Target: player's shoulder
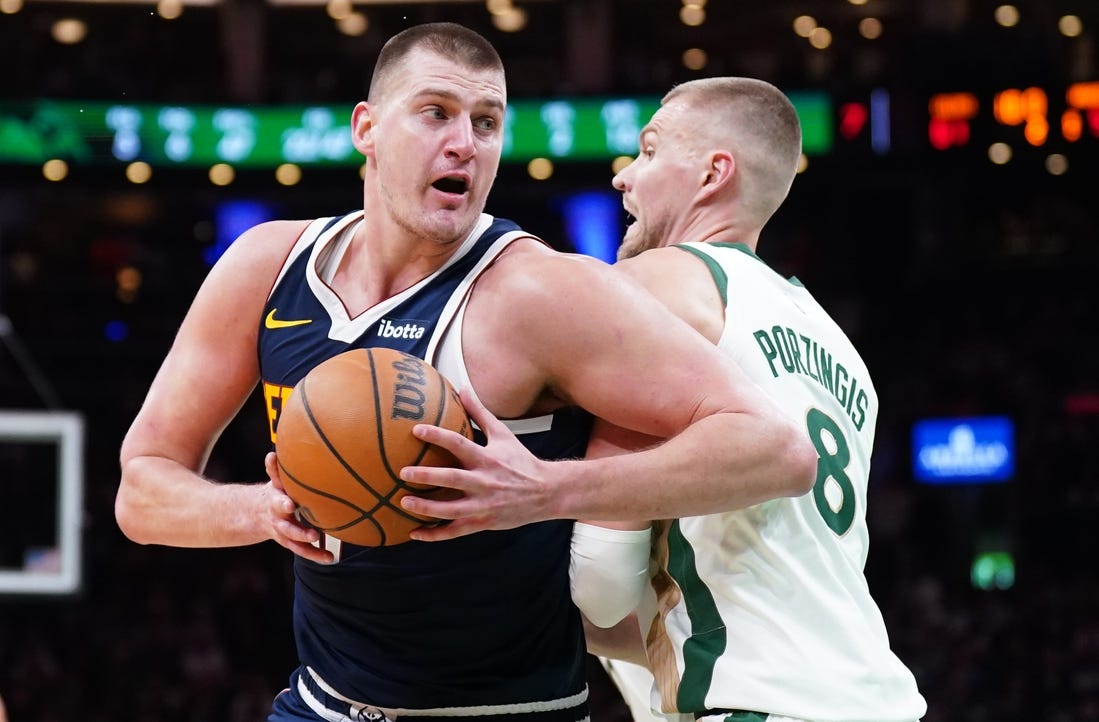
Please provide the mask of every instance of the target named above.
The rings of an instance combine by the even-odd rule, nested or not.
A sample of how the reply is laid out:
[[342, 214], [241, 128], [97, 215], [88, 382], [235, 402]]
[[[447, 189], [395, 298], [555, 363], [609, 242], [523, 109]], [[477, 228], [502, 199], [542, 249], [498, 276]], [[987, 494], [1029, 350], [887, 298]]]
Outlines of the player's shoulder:
[[711, 341], [715, 343], [723, 331], [725, 314], [724, 287], [715, 282], [710, 268], [695, 255], [678, 246], [669, 246], [644, 251], [639, 255], [617, 262], [615, 269], [643, 287], [657, 298], [674, 314], [686, 322]]
[[274, 220], [258, 224], [242, 232], [230, 245], [216, 262], [207, 279], [206, 285], [223, 293], [232, 292], [245, 294], [256, 293], [269, 288], [288, 257], [296, 242], [311, 222], [307, 220]]
[[306, 229], [314, 221], [307, 219], [303, 220], [273, 220], [262, 222], [247, 229], [235, 240], [231, 247], [235, 247], [250, 251], [270, 253], [292, 246]]
[[312, 221], [308, 220], [273, 220], [260, 223], [245, 230], [232, 242], [218, 262], [219, 266], [252, 267], [281, 266], [292, 248]]
[[557, 251], [535, 236], [524, 236], [512, 243], [501, 255], [485, 275], [485, 281], [520, 295], [548, 293], [552, 294], [559, 293], [563, 290], [579, 287], [605, 277], [612, 271], [608, 263], [591, 256]]
[[643, 288], [615, 271], [608, 263], [594, 257], [557, 251], [533, 242], [527, 243], [521, 240], [513, 245], [476, 281], [470, 303], [471, 316], [491, 324], [505, 336], [511, 338], [523, 336], [562, 324], [597, 323], [593, 309], [598, 309], [601, 317], [627, 313], [645, 302]]
[[707, 273], [705, 265], [696, 254], [687, 252], [683, 246], [675, 245], [647, 250], [636, 256], [618, 261], [615, 265], [615, 269], [649, 287], [656, 285], [667, 285], [676, 286], [697, 276], [703, 276]]

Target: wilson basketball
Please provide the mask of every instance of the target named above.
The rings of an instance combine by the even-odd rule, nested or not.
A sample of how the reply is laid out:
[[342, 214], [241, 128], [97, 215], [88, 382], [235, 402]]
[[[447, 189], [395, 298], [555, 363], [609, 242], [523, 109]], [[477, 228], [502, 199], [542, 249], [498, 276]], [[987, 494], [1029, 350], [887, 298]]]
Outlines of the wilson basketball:
[[388, 546], [408, 541], [411, 530], [440, 520], [413, 514], [401, 508], [398, 501], [409, 492], [435, 498], [455, 498], [460, 493], [450, 489], [409, 484], [398, 477], [401, 467], [413, 465], [456, 466], [458, 462], [449, 452], [415, 438], [410, 432], [415, 424], [426, 423], [451, 429], [472, 438], [472, 426], [454, 388], [436, 369], [420, 358], [391, 349], [373, 348], [347, 351], [318, 364], [296, 386], [282, 408], [276, 431], [276, 450], [282, 481], [289, 496], [298, 504], [301, 518], [324, 533], [354, 544], [366, 546]]

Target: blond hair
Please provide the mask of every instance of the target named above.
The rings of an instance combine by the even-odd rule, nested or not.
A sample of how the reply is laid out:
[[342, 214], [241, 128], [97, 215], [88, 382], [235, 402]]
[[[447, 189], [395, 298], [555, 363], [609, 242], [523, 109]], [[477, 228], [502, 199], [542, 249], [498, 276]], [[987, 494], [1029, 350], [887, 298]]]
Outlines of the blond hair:
[[697, 142], [717, 145], [733, 154], [740, 175], [741, 211], [752, 215], [760, 227], [772, 216], [786, 198], [796, 175], [801, 153], [801, 125], [795, 108], [789, 98], [776, 87], [766, 81], [742, 77], [716, 77], [689, 81], [673, 87], [663, 98], [662, 105], [674, 100], [683, 100], [698, 117]]

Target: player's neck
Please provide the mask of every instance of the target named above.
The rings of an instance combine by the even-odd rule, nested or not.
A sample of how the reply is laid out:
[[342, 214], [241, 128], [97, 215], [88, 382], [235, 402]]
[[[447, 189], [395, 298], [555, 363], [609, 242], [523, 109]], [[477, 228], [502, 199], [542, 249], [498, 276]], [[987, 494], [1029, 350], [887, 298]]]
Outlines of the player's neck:
[[445, 263], [454, 249], [420, 239], [397, 227], [385, 229], [375, 224], [364, 223], [360, 225], [342, 257], [331, 284], [350, 314], [354, 316], [371, 307], [406, 290], [434, 272]]
[[678, 232], [671, 235], [677, 239], [675, 243], [697, 242], [712, 243], [740, 244], [746, 246], [754, 253], [759, 239], [759, 229], [744, 227], [737, 223], [736, 219], [727, 217], [717, 217], [702, 215], [692, 219]]

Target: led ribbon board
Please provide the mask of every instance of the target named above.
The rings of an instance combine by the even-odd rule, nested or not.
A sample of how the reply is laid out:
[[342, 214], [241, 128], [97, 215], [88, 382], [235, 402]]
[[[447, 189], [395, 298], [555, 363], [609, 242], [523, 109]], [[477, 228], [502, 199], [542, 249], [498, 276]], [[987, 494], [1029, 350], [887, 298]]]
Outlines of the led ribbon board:
[[[56, 158], [77, 164], [146, 162], [157, 167], [205, 167], [225, 162], [241, 168], [264, 168], [286, 163], [315, 166], [358, 166], [363, 158], [350, 143], [351, 104], [336, 106], [190, 106], [42, 100], [28, 103], [0, 103], [0, 162], [37, 164]], [[659, 97], [565, 99], [546, 101], [512, 101], [505, 121], [503, 162], [525, 162], [538, 156], [563, 161], [599, 161], [636, 153], [639, 130], [659, 106]], [[803, 148], [808, 155], [824, 154], [832, 150], [832, 105], [824, 92], [789, 93], [803, 124]]]

